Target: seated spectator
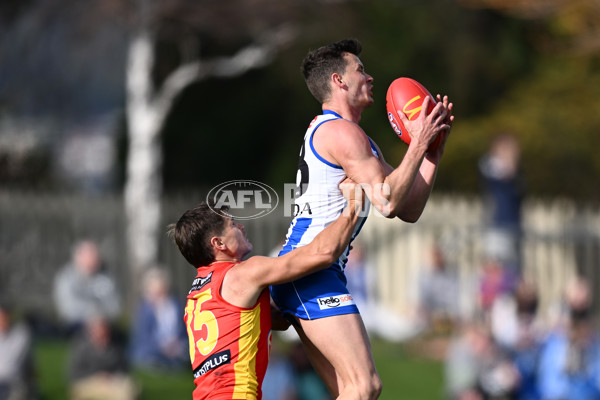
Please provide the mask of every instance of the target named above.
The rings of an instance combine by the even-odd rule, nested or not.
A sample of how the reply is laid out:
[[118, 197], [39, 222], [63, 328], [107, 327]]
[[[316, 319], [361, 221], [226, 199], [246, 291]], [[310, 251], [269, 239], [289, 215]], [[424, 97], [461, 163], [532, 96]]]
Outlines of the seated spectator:
[[112, 327], [108, 320], [101, 316], [95, 316], [87, 321], [84, 329], [75, 340], [71, 348], [68, 372], [70, 386], [71, 400], [131, 400], [137, 398], [137, 388], [128, 372], [128, 364], [125, 351], [122, 345], [116, 338]]
[[458, 400], [507, 399], [514, 398], [519, 382], [518, 372], [512, 363], [507, 359], [503, 355], [495, 345], [487, 328], [477, 323], [467, 323], [458, 335], [452, 339], [448, 348], [445, 364], [446, 385], [449, 399]]
[[506, 267], [500, 260], [493, 258], [487, 258], [483, 263], [480, 271], [479, 294], [479, 305], [483, 314], [487, 317], [491, 310], [493, 304], [497, 297], [504, 295], [513, 291], [518, 281], [518, 277], [514, 271]]
[[170, 290], [170, 280], [166, 271], [158, 268], [152, 268], [146, 272], [143, 284], [143, 297], [134, 319], [130, 344], [130, 349], [133, 362], [137, 367], [146, 368], [172, 369], [174, 367], [190, 366], [186, 328], [181, 313], [183, 306], [172, 294]]
[[491, 329], [495, 340], [504, 348], [510, 351], [515, 351], [521, 346], [523, 341], [528, 342], [533, 337], [541, 335], [544, 330], [537, 314], [538, 302], [539, 302], [537, 288], [530, 282], [520, 280], [514, 291], [502, 294], [495, 298], [491, 306], [490, 315]]
[[452, 267], [448, 265], [445, 255], [442, 250], [438, 245], [434, 245], [431, 251], [431, 255], [428, 266], [422, 270], [419, 279], [419, 307], [427, 326], [437, 332], [449, 332], [454, 326], [459, 319], [460, 315], [459, 298], [459, 281], [455, 271]]
[[17, 400], [27, 400], [36, 398], [34, 381], [31, 337], [28, 328], [22, 323], [13, 321], [10, 308], [5, 302], [0, 305], [0, 399]]
[[585, 400], [600, 399], [600, 339], [591, 315], [591, 294], [589, 284], [580, 278], [569, 285], [566, 295], [566, 304], [568, 308], [568, 321], [565, 327], [561, 326], [549, 335], [541, 354], [538, 373], [541, 398], [548, 400], [568, 399], [573, 400]]
[[537, 384], [537, 371], [542, 342], [546, 334], [546, 329], [538, 315], [538, 291], [534, 284], [521, 279], [513, 293], [502, 295], [496, 298], [492, 306], [490, 322], [493, 336], [495, 340], [514, 364], [520, 374], [520, 382], [516, 397], [521, 400], [532, 400], [539, 399]]
[[101, 314], [112, 320], [119, 316], [121, 310], [119, 297], [115, 283], [112, 277], [104, 270], [101, 257], [96, 242], [85, 240], [76, 244], [72, 256], [72, 260], [57, 274], [54, 284], [54, 298], [59, 317], [65, 325], [68, 334], [72, 334], [82, 327], [86, 320], [92, 315]]

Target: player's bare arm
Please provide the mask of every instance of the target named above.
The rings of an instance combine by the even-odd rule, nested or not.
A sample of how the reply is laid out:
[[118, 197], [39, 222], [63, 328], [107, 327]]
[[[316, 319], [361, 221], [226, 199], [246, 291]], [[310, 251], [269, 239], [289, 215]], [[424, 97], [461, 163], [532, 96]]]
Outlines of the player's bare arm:
[[[426, 153], [410, 191], [399, 216], [403, 220], [409, 222], [414, 222], [419, 219], [425, 207], [433, 188], [439, 165], [441, 160], [454, 118], [452, 114], [453, 104], [449, 102], [448, 96], [441, 97], [438, 93], [437, 98], [438, 104], [442, 104], [446, 111], [443, 122], [442, 128], [438, 135], [443, 135], [441, 142], [435, 149]], [[436, 111], [432, 111], [432, 114]]]
[[403, 182], [397, 181], [403, 184], [394, 183], [398, 186], [386, 191], [385, 185], [388, 173], [380, 161], [373, 155], [369, 140], [360, 126], [348, 120], [339, 119], [322, 125], [315, 133], [313, 140], [316, 151], [329, 161], [342, 167], [348, 177], [355, 181], [365, 185], [365, 192], [373, 205], [385, 216], [392, 217], [398, 215], [397, 209], [401, 209], [401, 205], [408, 195], [410, 188], [425, 154], [427, 146], [423, 146], [421, 154], [416, 154], [413, 148], [412, 154], [408, 152], [398, 169], [404, 176]]
[[357, 182], [366, 184], [365, 191], [374, 206], [384, 215], [390, 218], [397, 216], [412, 223], [413, 214], [404, 212], [405, 204], [409, 197], [414, 182], [425, 157], [429, 145], [446, 126], [443, 122], [447, 114], [447, 110], [443, 103], [439, 103], [428, 116], [423, 115], [416, 119], [407, 123], [414, 137], [400, 165], [391, 172], [372, 153], [369, 140], [363, 130], [355, 123], [341, 119], [329, 122], [320, 127], [316, 132], [313, 141], [315, 148], [319, 154], [332, 163], [342, 166], [348, 177]]
[[354, 190], [356, 186], [353, 182], [345, 182], [339, 186], [349, 202], [338, 218], [314, 238], [310, 244], [298, 248], [282, 256], [273, 258], [271, 257], [255, 256], [234, 266], [226, 275], [222, 289], [222, 296], [232, 304], [242, 307], [249, 307], [254, 305], [263, 289], [269, 285], [289, 282], [331, 265], [338, 259], [350, 241], [362, 204], [362, 191]]
[[[438, 103], [442, 103], [447, 111], [445, 122], [448, 128], [441, 131], [438, 135], [443, 135], [439, 145], [432, 151], [428, 151], [423, 160], [401, 211], [397, 216], [406, 221], [413, 222], [418, 220], [424, 209], [433, 188], [440, 161], [444, 151], [446, 141], [450, 132], [450, 128], [453, 122], [454, 118], [452, 114], [453, 104], [449, 102], [448, 96], [443, 97], [438, 94], [436, 98]], [[380, 149], [375, 145], [380, 155], [379, 159], [381, 163], [386, 175], [391, 174], [395, 168], [386, 162]]]

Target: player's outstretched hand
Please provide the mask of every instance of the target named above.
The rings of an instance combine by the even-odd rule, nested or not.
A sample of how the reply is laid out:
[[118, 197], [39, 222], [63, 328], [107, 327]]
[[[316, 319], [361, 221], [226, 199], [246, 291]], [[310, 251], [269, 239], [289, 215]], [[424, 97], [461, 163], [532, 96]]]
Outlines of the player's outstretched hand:
[[347, 177], [339, 184], [340, 190], [348, 202], [347, 209], [352, 209], [358, 214], [362, 209], [364, 203], [365, 195], [363, 188], [358, 184], [351, 179]]

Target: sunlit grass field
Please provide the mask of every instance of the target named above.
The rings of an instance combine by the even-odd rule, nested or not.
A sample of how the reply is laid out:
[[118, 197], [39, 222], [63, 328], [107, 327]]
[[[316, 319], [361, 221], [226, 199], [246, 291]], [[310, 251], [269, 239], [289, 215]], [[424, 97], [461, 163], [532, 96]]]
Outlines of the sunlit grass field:
[[410, 345], [406, 345], [374, 340], [372, 344], [377, 369], [383, 382], [383, 392], [380, 399], [385, 400], [400, 400], [404, 399], [419, 400], [436, 400], [443, 399], [443, 363], [434, 359], [424, 357]]
[[[442, 399], [443, 377], [443, 366], [441, 362], [419, 356], [409, 345], [390, 343], [375, 339], [372, 344], [377, 367], [383, 382], [384, 390], [380, 399], [385, 400], [416, 399], [420, 400], [437, 399]], [[44, 400], [67, 400], [66, 367], [68, 355], [68, 345], [65, 341], [55, 340], [39, 340], [35, 348], [35, 356], [40, 393]], [[134, 376], [142, 389], [141, 400], [165, 400], [190, 399], [193, 386], [191, 374], [186, 371], [169, 374], [135, 371]]]

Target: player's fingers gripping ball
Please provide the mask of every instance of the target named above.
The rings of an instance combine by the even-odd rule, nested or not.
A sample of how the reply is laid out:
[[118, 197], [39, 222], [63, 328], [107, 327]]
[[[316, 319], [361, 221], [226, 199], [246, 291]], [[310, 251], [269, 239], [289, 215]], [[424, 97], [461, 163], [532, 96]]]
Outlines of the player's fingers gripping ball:
[[[423, 85], [413, 79], [405, 77], [401, 77], [393, 81], [389, 86], [386, 97], [386, 106], [388, 118], [391, 125], [395, 132], [406, 144], [410, 144], [411, 138], [409, 133], [398, 114], [400, 112], [404, 113], [407, 118], [411, 121], [417, 118], [421, 111], [423, 102], [426, 96], [430, 98], [426, 111], [428, 116], [437, 103], [435, 99]], [[442, 139], [442, 135], [438, 135], [434, 142], [429, 146], [429, 151], [436, 149]]]

